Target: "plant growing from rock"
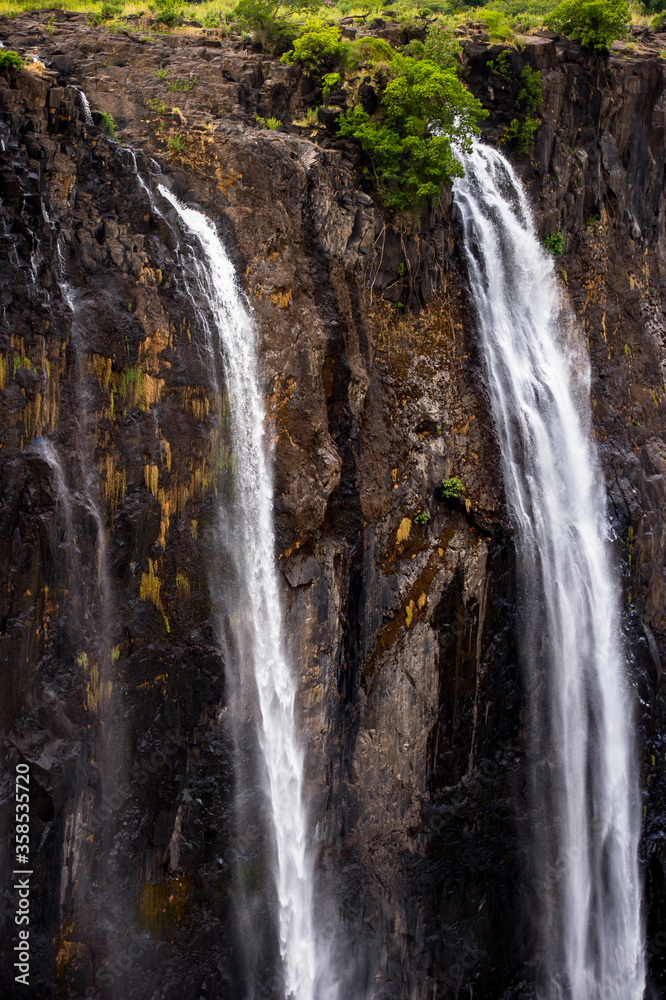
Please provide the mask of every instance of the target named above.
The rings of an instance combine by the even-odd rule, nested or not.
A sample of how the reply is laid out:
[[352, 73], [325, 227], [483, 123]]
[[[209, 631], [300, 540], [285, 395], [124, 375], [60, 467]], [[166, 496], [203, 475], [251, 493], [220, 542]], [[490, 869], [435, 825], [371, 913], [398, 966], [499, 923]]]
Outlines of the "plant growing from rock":
[[564, 247], [564, 241], [562, 233], [557, 232], [546, 235], [542, 241], [542, 243], [545, 249], [554, 256], [559, 256], [563, 253]]
[[10, 50], [0, 50], [0, 72], [5, 71], [16, 71], [22, 69], [24, 65], [23, 59], [21, 57], [17, 52]]
[[522, 156], [530, 153], [533, 147], [534, 136], [541, 123], [539, 119], [531, 118], [527, 118], [522, 122], [518, 119], [513, 119], [504, 131], [499, 142], [511, 144], [518, 156]]
[[[307, 22], [282, 61], [289, 64], [298, 63], [314, 75], [318, 73], [327, 94], [333, 80], [340, 85], [345, 76], [356, 71], [366, 72], [366, 81], [372, 80], [379, 107], [365, 109], [357, 95], [353, 106], [340, 115], [337, 124], [338, 132], [358, 143], [366, 155], [366, 176], [372, 179], [386, 207], [398, 210], [417, 211], [426, 197], [438, 197], [443, 185], [463, 173], [453, 148], [470, 149], [473, 136], [478, 133], [477, 119], [488, 115], [479, 102], [469, 93], [450, 68], [444, 68], [431, 58], [418, 58], [395, 51], [385, 40], [367, 36], [351, 41], [340, 38], [338, 26], [320, 20]], [[432, 41], [433, 56], [444, 57]]]
[[540, 118], [535, 117], [541, 107], [542, 99], [540, 71], [534, 71], [525, 65], [522, 70], [519, 78], [522, 85], [517, 97], [517, 103], [525, 115], [524, 119], [514, 118], [503, 132], [500, 141], [511, 145], [516, 153], [520, 156], [530, 153], [533, 147], [534, 137], [541, 124]]
[[318, 116], [316, 108], [309, 108], [301, 119], [293, 119], [293, 124], [302, 127], [316, 127], [318, 124]]
[[382, 90], [378, 114], [371, 117], [357, 104], [341, 116], [339, 132], [359, 143], [370, 161], [370, 168], [365, 172], [372, 177], [386, 206], [398, 210], [417, 210], [425, 197], [438, 197], [442, 186], [463, 173], [452, 147], [470, 149], [472, 139], [478, 131], [476, 119], [487, 114], [450, 70], [443, 70], [428, 60], [419, 61], [396, 55], [395, 75]]
[[517, 99], [527, 117], [534, 117], [541, 108], [542, 101], [541, 80], [541, 73], [537, 70], [532, 70], [526, 65], [521, 71], [519, 78], [522, 86], [519, 91]]
[[325, 74], [322, 78], [323, 94], [324, 101], [331, 92], [341, 85], [342, 81], [341, 73], [337, 72]]
[[293, 48], [282, 55], [281, 62], [292, 64], [297, 62], [309, 68], [330, 64], [340, 57], [342, 50], [339, 29], [336, 24], [327, 24], [320, 20], [312, 20], [306, 23], [304, 32], [293, 41]]
[[491, 70], [495, 70], [504, 76], [511, 77], [512, 75], [511, 54], [509, 49], [505, 49], [497, 56], [496, 60], [487, 60], [486, 67]]
[[162, 80], [166, 78], [168, 73], [168, 68], [163, 66], [161, 61], [158, 68], [155, 72], [158, 79]]
[[414, 519], [414, 523], [419, 525], [424, 526], [430, 522], [431, 518], [430, 511], [424, 510], [415, 515]]
[[100, 114], [100, 125], [110, 138], [115, 139], [117, 138], [116, 125], [114, 118], [110, 113], [102, 112]]
[[146, 100], [146, 105], [158, 114], [163, 115], [166, 113], [167, 109], [166, 103], [158, 98], [150, 98]]
[[254, 115], [254, 119], [256, 123], [260, 128], [264, 128], [273, 131], [278, 130], [283, 125], [283, 121], [273, 118], [264, 118], [255, 113]]
[[195, 75], [185, 80], [178, 78], [173, 81], [167, 82], [166, 86], [168, 91], [177, 92], [187, 92], [195, 87], [198, 82], [198, 77]]
[[176, 134], [170, 136], [168, 142], [168, 148], [177, 153], [182, 153], [186, 149], [180, 134], [176, 133]]
[[437, 491], [441, 499], [446, 500], [454, 500], [459, 498], [464, 488], [462, 481], [456, 475], [442, 480], [438, 486]]

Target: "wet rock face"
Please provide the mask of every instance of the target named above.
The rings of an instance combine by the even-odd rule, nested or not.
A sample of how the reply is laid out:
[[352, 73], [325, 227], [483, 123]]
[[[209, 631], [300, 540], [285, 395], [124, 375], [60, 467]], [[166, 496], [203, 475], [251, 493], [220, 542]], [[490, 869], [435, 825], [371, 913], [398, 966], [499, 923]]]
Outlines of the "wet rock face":
[[[256, 997], [279, 997], [268, 822], [257, 776], [252, 829], [234, 833], [234, 768], [256, 773], [256, 741], [227, 716], [221, 630], [226, 611], [210, 575], [221, 560], [214, 530], [234, 469], [223, 384], [217, 393], [203, 338], [206, 295], [186, 293], [190, 248], [165, 205], [145, 190], [158, 179], [216, 223], [254, 311], [275, 466], [275, 505], [288, 651], [297, 670], [322, 927], [343, 974], [343, 996], [373, 995], [390, 1000], [473, 994], [488, 1000], [529, 996], [529, 922], [521, 916], [522, 696], [514, 649], [514, 559], [494, 436], [483, 386], [450, 198], [424, 212], [416, 235], [389, 218], [362, 182], [356, 149], [330, 135], [315, 145], [309, 128], [259, 129], [252, 117], [300, 117], [314, 96], [300, 71], [205, 33], [113, 36], [61, 11], [48, 27], [37, 12], [0, 24], [0, 40], [45, 59], [47, 70], [0, 77], [0, 346], [3, 759], [32, 765], [34, 892], [36, 995], [111, 998], [245, 996], [251, 980], [238, 957], [255, 951]], [[594, 425], [607, 475], [618, 557], [626, 576], [628, 636], [641, 697], [647, 811], [644, 856], [653, 978], [663, 977], [664, 866], [663, 706], [660, 683], [664, 650], [663, 310], [660, 113], [661, 71], [653, 59], [611, 60], [612, 76], [559, 39], [543, 38], [513, 57], [543, 70], [546, 117], [531, 160], [520, 164], [541, 227], [567, 233], [562, 276], [590, 348]], [[485, 70], [493, 48], [469, 45], [464, 53], [469, 86], [492, 105], [488, 137], [497, 139], [517, 95]], [[98, 126], [102, 110], [115, 117], [126, 149], [109, 142]], [[436, 486], [453, 475], [465, 483], [460, 500], [442, 501]], [[256, 930], [251, 941], [237, 939], [241, 898]], [[199, 80], [174, 93], [155, 74], [161, 64], [171, 81]], [[86, 90], [96, 124], [88, 126], [77, 86]]]
[[493, 112], [482, 128], [488, 141], [501, 141], [503, 130], [515, 116], [526, 113], [520, 97], [522, 85], [519, 76], [525, 67], [540, 73], [542, 97], [541, 124], [535, 136], [533, 155], [521, 161], [521, 172], [542, 230], [578, 234], [590, 220], [606, 213], [613, 227], [627, 232], [631, 238], [654, 246], [664, 237], [663, 198], [664, 149], [663, 132], [663, 101], [664, 79], [659, 45], [643, 45], [640, 52], [615, 44], [610, 57], [592, 58], [581, 46], [551, 31], [522, 37], [520, 47], [510, 50], [510, 59], [497, 60], [504, 47], [468, 42], [463, 53], [466, 79], [473, 93]]

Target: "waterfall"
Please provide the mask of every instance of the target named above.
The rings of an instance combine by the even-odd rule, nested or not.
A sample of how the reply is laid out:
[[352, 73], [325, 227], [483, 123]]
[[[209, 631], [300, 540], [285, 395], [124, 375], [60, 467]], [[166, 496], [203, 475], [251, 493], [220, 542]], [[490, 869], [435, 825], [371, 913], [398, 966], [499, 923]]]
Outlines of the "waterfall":
[[220, 358], [231, 410], [230, 421], [234, 459], [234, 493], [230, 511], [227, 503], [221, 513], [233, 521], [231, 552], [240, 600], [232, 627], [233, 653], [240, 669], [242, 685], [256, 687], [260, 718], [259, 739], [265, 765], [276, 850], [280, 949], [284, 967], [286, 996], [291, 1000], [312, 1000], [315, 995], [315, 946], [312, 910], [312, 869], [307, 843], [307, 817], [303, 802], [303, 753], [297, 736], [294, 712], [295, 682], [283, 649], [272, 506], [273, 483], [265, 436], [265, 413], [257, 370], [254, 324], [237, 286], [234, 270], [211, 222], [202, 213], [185, 207], [161, 184], [158, 191], [174, 207], [184, 231], [196, 237], [200, 248], [195, 264], [198, 292], [206, 295], [214, 323], [201, 318], [211, 362]]
[[91, 126], [93, 125], [93, 120], [90, 105], [86, 95], [84, 91], [75, 87], [75, 89], [79, 96], [84, 114], [84, 118], [86, 125]]
[[461, 216], [471, 291], [477, 313], [482, 357], [500, 446], [507, 501], [514, 522], [520, 594], [520, 650], [528, 701], [528, 751], [531, 760], [530, 805], [532, 811], [533, 903], [537, 908], [540, 997], [556, 1000], [641, 1000], [644, 990], [644, 967], [637, 853], [640, 823], [632, 729], [633, 712], [628, 689], [618, 594], [610, 553], [603, 479], [590, 433], [587, 363], [567, 332], [567, 312], [559, 301], [553, 265], [537, 241], [526, 197], [508, 162], [496, 151], [479, 144], [462, 158], [466, 177], [455, 182], [455, 200]]

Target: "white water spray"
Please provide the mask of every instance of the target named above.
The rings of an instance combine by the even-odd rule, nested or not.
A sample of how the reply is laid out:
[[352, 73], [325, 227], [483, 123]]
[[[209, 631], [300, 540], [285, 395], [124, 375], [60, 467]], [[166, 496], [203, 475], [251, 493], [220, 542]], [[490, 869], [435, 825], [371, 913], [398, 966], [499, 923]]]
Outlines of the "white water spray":
[[562, 341], [567, 319], [559, 303], [553, 268], [537, 241], [526, 197], [510, 166], [497, 151], [479, 145], [462, 158], [466, 177], [455, 182], [455, 200], [462, 216], [471, 290], [477, 312], [481, 347], [501, 452], [507, 500], [515, 523], [522, 619], [521, 652], [529, 698], [529, 751], [533, 761], [531, 803], [533, 814], [534, 889], [538, 908], [542, 998], [562, 1000], [642, 1000], [644, 989], [644, 966], [637, 853], [640, 824], [630, 702], [619, 617], [618, 589], [611, 564], [602, 473], [590, 438], [587, 361]]
[[260, 742], [265, 762], [277, 852], [277, 884], [279, 907], [279, 934], [288, 1000], [314, 1000], [316, 964], [312, 908], [312, 869], [307, 843], [307, 819], [302, 797], [303, 753], [297, 738], [294, 715], [295, 683], [283, 649], [275, 553], [272, 474], [266, 447], [264, 425], [265, 415], [257, 371], [254, 325], [237, 286], [234, 270], [211, 222], [202, 214], [184, 206], [161, 184], [158, 192], [173, 205], [185, 230], [196, 236], [203, 253], [197, 264], [199, 285], [206, 291], [215, 325], [203, 324], [206, 334], [214, 340], [207, 349], [222, 359], [226, 390], [230, 397], [232, 438], [235, 461], [235, 503], [239, 514], [235, 526], [237, 533], [234, 555], [239, 584], [245, 593], [234, 635], [241, 665], [253, 673], [242, 681], [255, 680], [261, 717]]

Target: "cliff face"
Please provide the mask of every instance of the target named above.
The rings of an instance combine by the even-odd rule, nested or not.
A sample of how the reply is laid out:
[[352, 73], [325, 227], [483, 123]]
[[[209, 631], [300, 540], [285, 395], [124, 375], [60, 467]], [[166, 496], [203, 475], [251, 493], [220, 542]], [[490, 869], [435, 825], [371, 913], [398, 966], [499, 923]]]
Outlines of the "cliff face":
[[[301, 71], [202, 32], [146, 37], [91, 29], [80, 15], [32, 13], [0, 24], [0, 41], [47, 63], [0, 80], [1, 426], [3, 756], [9, 776], [20, 758], [31, 765], [35, 996], [239, 998], [251, 989], [239, 961], [237, 898], [242, 895], [254, 917], [259, 974], [255, 998], [279, 994], [272, 975], [271, 886], [258, 793], [256, 830], [237, 843], [232, 790], [239, 752], [228, 716], [220, 627], [226, 613], [211, 585], [215, 513], [234, 477], [223, 397], [215, 394], [201, 336], [206, 297], [190, 297], [182, 279], [187, 241], [147, 186], [159, 161], [162, 183], [213, 219], [231, 254], [255, 314], [275, 465], [275, 499], [288, 652], [297, 667], [321, 918], [344, 977], [341, 995], [395, 998], [528, 997], [532, 932], [520, 901], [547, 888], [550, 872], [530, 887], [521, 883], [520, 830], [524, 821], [521, 683], [514, 652], [514, 558], [494, 435], [475, 346], [474, 325], [451, 199], [423, 214], [417, 234], [385, 214], [363, 185], [355, 148], [322, 131], [290, 124], [278, 133], [256, 127], [252, 115], [297, 118], [316, 97]], [[666, 809], [663, 697], [666, 452], [663, 442], [664, 149], [661, 60], [649, 48], [594, 65], [571, 42], [543, 36], [514, 51], [511, 79], [486, 66], [499, 51], [481, 41], [465, 45], [468, 86], [490, 107], [486, 139], [496, 142], [513, 113], [523, 63], [542, 71], [544, 109], [533, 157], [519, 163], [541, 230], [566, 233], [561, 281], [589, 346], [594, 425], [607, 478], [618, 562], [624, 574], [627, 638], [640, 697], [645, 816], [643, 859], [654, 996], [666, 980], [663, 820]], [[86, 118], [78, 87], [94, 109], [114, 114], [123, 146], [114, 144]], [[443, 501], [435, 487], [452, 475], [466, 486], [460, 501]], [[155, 73], [168, 66], [170, 82], [198, 77], [194, 86], [171, 93]], [[3, 917], [13, 932], [12, 890], [3, 899]], [[7, 832], [3, 865], [12, 870]]]

